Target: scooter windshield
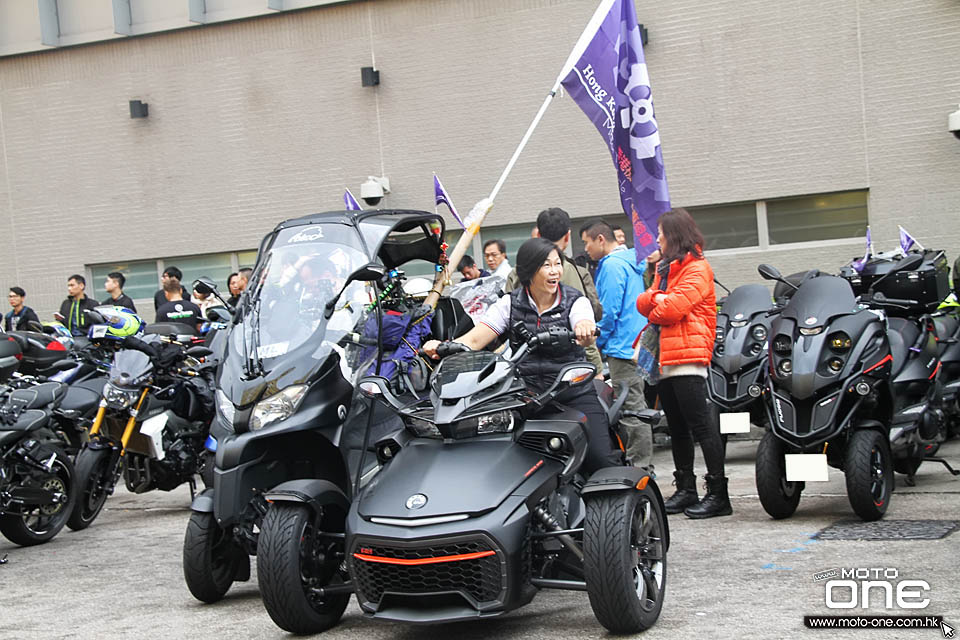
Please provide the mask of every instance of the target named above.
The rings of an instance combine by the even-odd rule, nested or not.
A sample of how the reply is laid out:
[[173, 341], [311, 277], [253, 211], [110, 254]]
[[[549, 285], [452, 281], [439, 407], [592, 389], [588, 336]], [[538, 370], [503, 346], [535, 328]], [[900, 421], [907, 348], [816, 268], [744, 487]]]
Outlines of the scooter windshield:
[[151, 360], [146, 354], [140, 351], [129, 349], [124, 349], [116, 352], [109, 374], [109, 381], [114, 385], [120, 387], [128, 387], [137, 386], [152, 373], [153, 367]]
[[241, 327], [231, 333], [231, 348], [239, 356], [260, 361], [269, 370], [271, 361], [299, 350], [311, 350], [311, 358], [320, 360], [330, 352], [329, 344], [338, 342], [347, 332], [352, 332], [364, 316], [365, 306], [372, 301], [364, 282], [352, 282], [338, 299], [329, 320], [325, 318], [326, 305], [337, 297], [351, 273], [368, 262], [355, 231], [349, 226], [338, 224], [318, 224], [282, 229], [250, 280], [248, 298], [241, 308]]
[[816, 327], [825, 325], [830, 319], [840, 315], [857, 312], [857, 303], [850, 285], [845, 279], [833, 276], [821, 276], [807, 280], [793, 296], [782, 313], [782, 317], [796, 320], [800, 327]]

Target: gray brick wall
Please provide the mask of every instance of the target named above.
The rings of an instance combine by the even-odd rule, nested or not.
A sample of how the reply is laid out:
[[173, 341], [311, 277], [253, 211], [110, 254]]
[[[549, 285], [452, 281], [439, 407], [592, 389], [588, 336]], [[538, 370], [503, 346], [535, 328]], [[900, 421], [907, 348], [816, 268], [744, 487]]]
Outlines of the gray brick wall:
[[[65, 277], [91, 263], [248, 249], [277, 221], [311, 211], [338, 208], [342, 191], [383, 170], [393, 184], [384, 206], [431, 208], [430, 174], [436, 170], [462, 210], [489, 192], [595, 6], [595, 0], [382, 0], [320, 8], [262, 18], [0, 59], [0, 286], [18, 283], [29, 291], [29, 304], [48, 315], [65, 295]], [[960, 143], [945, 132], [946, 116], [960, 103], [960, 6], [950, 0], [720, 1], [639, 3], [638, 16], [650, 31], [647, 55], [674, 205], [699, 205], [869, 187], [871, 223], [878, 248], [893, 245], [898, 221], [922, 239], [955, 255], [960, 251]], [[498, 198], [488, 225], [533, 221], [541, 207], [562, 205], [576, 217], [618, 211], [615, 177], [604, 143], [571, 99], [556, 100]], [[756, 280], [755, 264], [769, 261], [788, 273], [810, 265], [831, 268], [863, 250], [856, 239], [847, 245], [721, 255], [711, 259], [718, 276], [729, 286]], [[359, 68], [370, 64], [372, 46], [383, 83], [376, 89], [360, 87]], [[130, 120], [127, 103], [131, 98], [149, 102], [150, 118]]]

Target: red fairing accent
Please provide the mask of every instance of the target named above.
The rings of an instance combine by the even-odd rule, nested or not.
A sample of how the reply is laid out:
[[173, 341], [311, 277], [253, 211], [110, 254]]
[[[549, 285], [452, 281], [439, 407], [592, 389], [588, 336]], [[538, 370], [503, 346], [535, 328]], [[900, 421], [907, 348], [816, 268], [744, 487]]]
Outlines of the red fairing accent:
[[892, 362], [892, 355], [889, 354], [879, 361], [879, 362], [865, 370], [864, 373], [868, 373], [873, 370], [881, 366], [887, 362]]

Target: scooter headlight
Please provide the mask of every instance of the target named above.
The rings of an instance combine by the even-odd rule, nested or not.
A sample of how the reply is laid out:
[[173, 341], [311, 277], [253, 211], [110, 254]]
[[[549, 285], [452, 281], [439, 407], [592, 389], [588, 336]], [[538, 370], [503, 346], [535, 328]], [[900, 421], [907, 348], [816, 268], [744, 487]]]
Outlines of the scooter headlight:
[[418, 437], [424, 437], [441, 439], [442, 435], [438, 428], [434, 423], [418, 418], [407, 417], [404, 421], [406, 428]]
[[119, 409], [125, 409], [131, 406], [138, 399], [140, 392], [139, 388], [129, 389], [116, 387], [112, 384], [108, 383], [103, 387], [103, 397], [109, 407]]
[[851, 349], [852, 345], [852, 339], [846, 334], [842, 332], [838, 332], [828, 336], [828, 343], [832, 351], [839, 354], [845, 353]]
[[783, 359], [779, 364], [777, 368], [779, 373], [782, 377], [786, 377], [792, 374], [792, 361], [788, 359]]
[[255, 431], [261, 429], [273, 423], [287, 418], [294, 414], [306, 393], [308, 389], [308, 385], [292, 385], [261, 401], [254, 406], [250, 420], [250, 430]]
[[781, 334], [774, 339], [772, 347], [775, 354], [781, 356], [785, 356], [790, 354], [792, 350], [792, 340], [786, 335]]
[[751, 330], [751, 335], [754, 340], [761, 343], [765, 341], [767, 337], [767, 329], [762, 325], [754, 325]]
[[839, 373], [843, 368], [843, 361], [839, 358], [834, 357], [829, 359], [827, 363], [828, 369], [833, 373]]

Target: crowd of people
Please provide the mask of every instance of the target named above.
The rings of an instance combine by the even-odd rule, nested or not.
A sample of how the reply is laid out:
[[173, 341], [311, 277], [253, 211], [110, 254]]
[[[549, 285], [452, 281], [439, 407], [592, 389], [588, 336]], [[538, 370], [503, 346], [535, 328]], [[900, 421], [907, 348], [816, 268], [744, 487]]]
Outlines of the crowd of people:
[[[715, 338], [716, 308], [712, 269], [703, 254], [704, 239], [692, 217], [682, 208], [662, 214], [658, 228], [658, 250], [641, 262], [627, 245], [623, 229], [602, 220], [590, 220], [579, 229], [585, 252], [572, 259], [566, 256], [572, 234], [569, 214], [557, 207], [540, 212], [530, 238], [518, 249], [516, 269], [510, 267], [503, 240], [489, 240], [483, 245], [486, 269], [480, 268], [470, 256], [464, 256], [457, 267], [464, 280], [475, 280], [495, 274], [505, 278], [504, 295], [486, 310], [473, 330], [456, 340], [476, 350], [505, 335], [518, 319], [534, 331], [556, 324], [575, 330], [584, 358], [602, 371], [605, 365], [616, 394], [627, 393], [618, 433], [612, 433], [592, 388], [563, 398], [563, 403], [587, 415], [590, 445], [586, 470], [610, 463], [610, 451], [620, 449], [630, 463], [653, 473], [653, 428], [635, 415], [650, 404], [662, 409], [670, 426], [676, 491], [665, 503], [667, 512], [701, 518], [732, 514], [724, 468], [724, 450], [715, 414], [711, 409], [705, 384]], [[527, 383], [537, 386], [581, 353], [540, 354]], [[705, 477], [706, 494], [700, 499], [694, 472], [694, 442], [700, 445], [707, 470]], [[637, 356], [643, 345], [656, 355], [653, 376], [638, 369]], [[427, 353], [435, 352], [438, 342], [425, 345]], [[599, 328], [599, 338], [593, 339], [593, 328]]]
[[[84, 312], [102, 305], [119, 306], [137, 313], [135, 302], [130, 296], [124, 293], [125, 275], [118, 271], [107, 273], [103, 286], [108, 296], [99, 302], [88, 295], [86, 278], [79, 274], [72, 274], [67, 280], [67, 296], [54, 316], [61, 323], [75, 336], [86, 335], [89, 328], [89, 321]], [[153, 297], [156, 324], [173, 322], [199, 328], [205, 320], [205, 312], [209, 307], [222, 304], [211, 294], [205, 294], [195, 290], [191, 293], [182, 285], [183, 273], [178, 267], [170, 266], [162, 272], [159, 288]], [[30, 330], [31, 323], [40, 324], [38, 314], [25, 303], [27, 293], [18, 285], [9, 288], [8, 299], [11, 310], [4, 315], [3, 331]], [[229, 293], [228, 304], [235, 306], [247, 285], [252, 269], [245, 268], [230, 274], [226, 283]]]

